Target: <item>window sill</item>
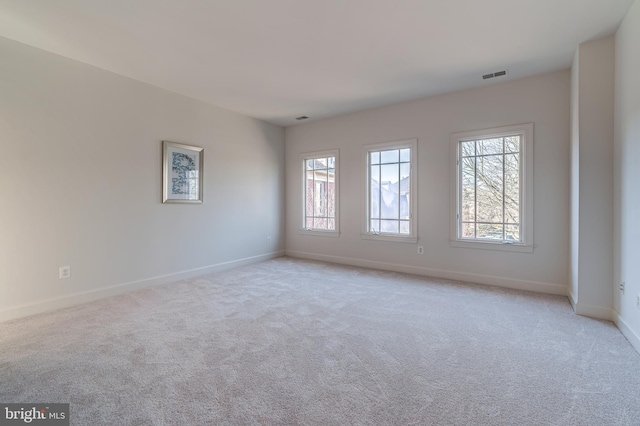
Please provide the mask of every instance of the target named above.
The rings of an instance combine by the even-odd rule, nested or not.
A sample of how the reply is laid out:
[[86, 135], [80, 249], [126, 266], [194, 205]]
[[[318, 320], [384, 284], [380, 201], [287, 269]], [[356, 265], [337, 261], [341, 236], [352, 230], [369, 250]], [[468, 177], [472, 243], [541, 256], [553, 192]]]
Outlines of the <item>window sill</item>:
[[478, 241], [473, 241], [451, 240], [450, 242], [451, 246], [463, 248], [481, 249], [525, 253], [532, 253], [535, 246], [522, 244], [508, 244], [500, 242]]
[[382, 241], [392, 242], [409, 243], [417, 243], [418, 239], [417, 237], [405, 236], [400, 236], [384, 234], [375, 234], [365, 233], [360, 235], [362, 239]]
[[340, 236], [340, 235], [339, 231], [316, 230], [314, 229], [299, 229], [299, 234], [304, 235], [318, 236], [327, 237], [332, 237], [336, 238]]

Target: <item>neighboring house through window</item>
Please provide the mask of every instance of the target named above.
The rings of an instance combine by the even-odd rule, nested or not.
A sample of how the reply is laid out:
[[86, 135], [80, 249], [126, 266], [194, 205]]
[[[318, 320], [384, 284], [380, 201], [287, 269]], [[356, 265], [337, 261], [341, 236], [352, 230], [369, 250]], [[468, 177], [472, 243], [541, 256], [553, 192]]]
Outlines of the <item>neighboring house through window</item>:
[[517, 251], [533, 251], [533, 245], [533, 200], [532, 179], [533, 123], [468, 132], [451, 134], [451, 157], [455, 159], [452, 191], [452, 209], [454, 217], [451, 233], [452, 245], [457, 246]]
[[333, 150], [306, 154], [302, 154], [303, 196], [303, 212], [301, 233], [308, 233], [316, 235], [323, 235], [338, 236], [338, 150]]
[[414, 139], [364, 146], [366, 165], [366, 176], [365, 227], [363, 234], [363, 238], [408, 242], [417, 242], [416, 215], [417, 208], [415, 163], [417, 155], [417, 140]]

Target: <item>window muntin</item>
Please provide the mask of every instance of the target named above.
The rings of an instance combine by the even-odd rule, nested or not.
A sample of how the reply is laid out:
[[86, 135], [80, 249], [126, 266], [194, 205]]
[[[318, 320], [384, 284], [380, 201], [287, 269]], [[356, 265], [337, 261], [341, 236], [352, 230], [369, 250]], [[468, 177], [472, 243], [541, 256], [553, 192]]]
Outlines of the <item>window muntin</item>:
[[454, 162], [452, 169], [452, 196], [451, 206], [454, 217], [451, 229], [451, 241], [453, 246], [527, 252], [533, 251], [533, 123], [474, 131], [451, 134], [451, 151]]
[[338, 160], [337, 151], [329, 151], [303, 155], [303, 206], [302, 231], [322, 231], [336, 234], [338, 230], [337, 215], [337, 181], [337, 174]]
[[416, 240], [415, 212], [416, 208], [415, 189], [415, 175], [412, 165], [415, 160], [417, 140], [408, 140], [384, 144], [372, 145], [365, 147], [366, 164], [366, 214], [364, 235], [371, 237], [383, 239]]

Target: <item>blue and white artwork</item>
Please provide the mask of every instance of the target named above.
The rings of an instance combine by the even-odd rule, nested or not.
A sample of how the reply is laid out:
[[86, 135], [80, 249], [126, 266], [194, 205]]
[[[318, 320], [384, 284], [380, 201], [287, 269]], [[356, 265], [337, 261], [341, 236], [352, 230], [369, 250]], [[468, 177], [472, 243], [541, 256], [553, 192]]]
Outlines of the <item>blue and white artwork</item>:
[[202, 203], [202, 173], [203, 149], [198, 147], [169, 142], [164, 141], [164, 150], [163, 202], [173, 202]]
[[[195, 159], [195, 155], [190, 155], [179, 152], [172, 152], [172, 194], [177, 195], [193, 195], [197, 194], [197, 169]], [[194, 194], [194, 189], [196, 190]]]

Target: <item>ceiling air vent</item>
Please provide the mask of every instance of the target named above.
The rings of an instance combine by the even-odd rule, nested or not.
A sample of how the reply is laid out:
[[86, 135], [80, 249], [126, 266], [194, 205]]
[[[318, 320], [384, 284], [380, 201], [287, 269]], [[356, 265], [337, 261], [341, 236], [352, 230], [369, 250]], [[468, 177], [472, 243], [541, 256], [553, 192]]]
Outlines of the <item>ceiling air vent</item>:
[[301, 117], [296, 117], [296, 120], [304, 120], [309, 118], [306, 116], [299, 116]]
[[486, 74], [482, 76], [483, 80], [491, 79], [491, 78], [503, 76], [507, 74], [507, 70], [501, 70], [503, 71], [499, 71], [492, 73]]

